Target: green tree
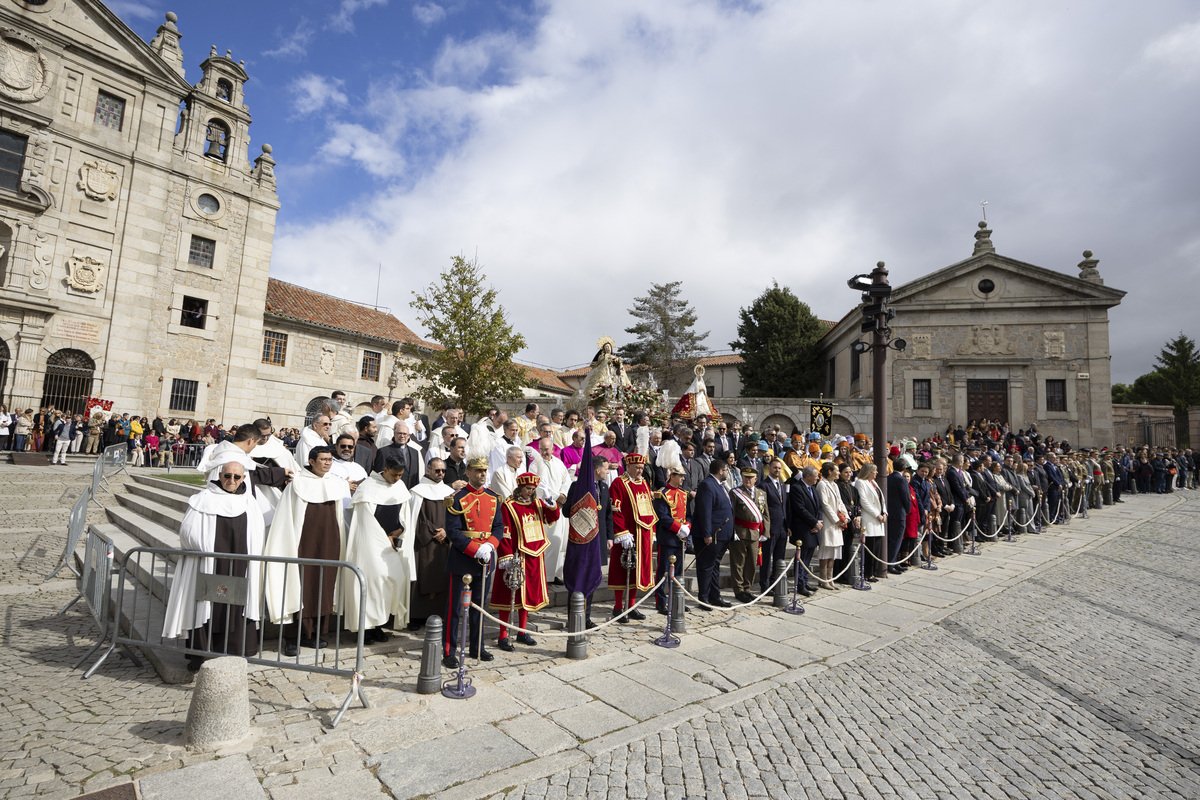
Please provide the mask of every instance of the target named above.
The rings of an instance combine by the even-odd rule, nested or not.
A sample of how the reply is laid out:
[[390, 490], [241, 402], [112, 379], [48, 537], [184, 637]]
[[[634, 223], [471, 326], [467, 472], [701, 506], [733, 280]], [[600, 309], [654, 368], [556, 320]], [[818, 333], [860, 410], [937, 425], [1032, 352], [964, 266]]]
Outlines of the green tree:
[[1128, 384], [1118, 383], [1114, 383], [1111, 388], [1111, 396], [1113, 404], [1135, 404], [1140, 402], [1136, 397], [1132, 386]]
[[687, 301], [680, 299], [681, 280], [664, 284], [652, 284], [647, 295], [636, 298], [629, 312], [637, 321], [633, 326], [625, 329], [626, 333], [632, 334], [636, 339], [620, 348], [618, 353], [627, 363], [643, 365], [656, 374], [657, 381], [665, 388], [674, 387], [683, 376], [690, 375], [695, 360], [708, 352], [702, 345], [709, 332], [697, 333], [694, 328], [698, 316]]
[[801, 397], [814, 393], [821, 382], [822, 367], [816, 342], [824, 332], [824, 326], [807, 305], [790, 290], [774, 282], [747, 308], [742, 308], [737, 329], [738, 339], [729, 345], [744, 358], [739, 370], [742, 383], [742, 396], [757, 397]]
[[483, 414], [491, 399], [508, 400], [519, 398], [526, 370], [511, 360], [526, 344], [524, 337], [514, 331], [497, 299], [498, 292], [486, 283], [486, 278], [477, 262], [454, 256], [450, 267], [421, 293], [413, 292], [415, 299], [411, 302], [417, 321], [442, 348], [406, 367], [407, 376], [424, 384], [417, 394], [433, 403], [454, 396], [468, 413]]
[[1128, 402], [1173, 406], [1176, 420], [1177, 442], [1186, 447], [1188, 440], [1188, 408], [1200, 405], [1200, 355], [1193, 340], [1181, 333], [1177, 337], [1167, 342], [1156, 359], [1155, 369], [1137, 378], [1127, 394]]

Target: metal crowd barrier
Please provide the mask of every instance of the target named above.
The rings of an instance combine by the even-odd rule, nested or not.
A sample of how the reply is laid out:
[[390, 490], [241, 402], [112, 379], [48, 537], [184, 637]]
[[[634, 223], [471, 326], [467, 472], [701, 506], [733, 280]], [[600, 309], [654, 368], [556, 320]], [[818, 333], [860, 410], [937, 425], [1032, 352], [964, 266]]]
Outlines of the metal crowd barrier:
[[187, 468], [193, 468], [199, 464], [201, 455], [206, 445], [202, 443], [181, 443], [172, 446], [171, 456], [166, 465], [169, 473], [173, 467]]
[[74, 566], [72, 558], [87, 526], [86, 520], [87, 510], [93, 495], [89, 486], [82, 491], [72, 509], [69, 517], [67, 537], [63, 552], [53, 571], [44, 580], [51, 580], [66, 565], [78, 578], [83, 576]]
[[[369, 706], [362, 684], [366, 591], [363, 574], [355, 563], [340, 561], [140, 547], [129, 550], [117, 572], [116, 601], [113, 617], [124, 614], [126, 621], [108, 626], [108, 647], [82, 677], [90, 677], [118, 645], [208, 658], [229, 655], [243, 656], [249, 663], [350, 678], [351, 686], [330, 726], [335, 728], [356, 695], [365, 707]], [[209, 622], [178, 639], [163, 638], [164, 615], [175, 573], [186, 559], [216, 559], [228, 562], [260, 562], [258, 620], [253, 655], [246, 655], [246, 636], [240, 641], [231, 639], [231, 624], [249, 598], [249, 578], [234, 575], [199, 572], [191, 602], [212, 602]], [[301, 648], [301, 626], [284, 624], [276, 636], [267, 636], [270, 605], [266, 593], [266, 566], [272, 564], [283, 565], [284, 575], [279, 591], [285, 598], [290, 587], [303, 592], [307, 578], [316, 581], [317, 611], [312, 619], [318, 646], [323, 638], [322, 628], [328, 626], [330, 647]], [[355, 580], [358, 598], [358, 622], [354, 648], [341, 646], [343, 580]], [[322, 601], [332, 594], [334, 609], [329, 615], [321, 615]], [[213, 622], [223, 614], [223, 635], [213, 636]], [[294, 657], [283, 653], [286, 644], [296, 644], [298, 652]], [[327, 570], [336, 570], [336, 577], [326, 581]], [[266, 642], [274, 640], [273, 653], [266, 649]], [[332, 654], [332, 664], [326, 663]], [[295, 566], [296, 576], [290, 574]]]
[[110, 491], [108, 486], [107, 477], [119, 471], [129, 475], [126, 465], [128, 458], [128, 446], [124, 442], [106, 446], [94, 465], [91, 488], [91, 495], [93, 499], [102, 487]]

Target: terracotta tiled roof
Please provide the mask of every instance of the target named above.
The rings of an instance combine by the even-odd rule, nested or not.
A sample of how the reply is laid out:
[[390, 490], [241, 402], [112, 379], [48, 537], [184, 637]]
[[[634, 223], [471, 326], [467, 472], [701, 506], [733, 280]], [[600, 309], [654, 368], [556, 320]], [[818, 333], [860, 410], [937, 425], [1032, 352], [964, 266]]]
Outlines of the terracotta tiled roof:
[[551, 370], [518, 363], [526, 372], [527, 384], [532, 388], [543, 388], [567, 394], [573, 393], [573, 389], [561, 380], [555, 372]]
[[426, 349], [441, 349], [439, 345], [421, 339], [392, 314], [275, 279], [269, 278], [266, 302], [266, 313], [276, 316], [356, 334]]

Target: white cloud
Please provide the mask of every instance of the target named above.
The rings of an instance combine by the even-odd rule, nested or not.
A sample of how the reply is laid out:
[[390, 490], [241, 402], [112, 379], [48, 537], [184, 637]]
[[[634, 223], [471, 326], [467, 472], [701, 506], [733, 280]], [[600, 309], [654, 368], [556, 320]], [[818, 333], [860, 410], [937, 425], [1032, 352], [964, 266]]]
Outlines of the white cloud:
[[294, 95], [293, 106], [296, 117], [304, 116], [318, 112], [330, 107], [344, 106], [348, 101], [347, 95], [342, 91], [344, 84], [342, 80], [309, 73], [305, 73], [293, 80], [289, 88]]
[[389, 180], [397, 178], [403, 173], [405, 164], [403, 156], [396, 150], [388, 139], [358, 124], [350, 123], [336, 123], [331, 126], [332, 136], [321, 149], [321, 155], [328, 161], [339, 162], [348, 160], [357, 163], [363, 170], [376, 177]]
[[295, 30], [287, 36], [282, 37], [278, 47], [264, 52], [264, 56], [294, 60], [304, 57], [315, 34], [315, 29], [306, 18], [301, 18]]
[[163, 15], [154, 7], [146, 3], [135, 0], [109, 0], [106, 4], [110, 11], [123, 19], [162, 19]]
[[1149, 43], [1144, 50], [1145, 58], [1149, 61], [1162, 63], [1186, 73], [1194, 73], [1200, 69], [1200, 21], [1179, 26]]
[[353, 17], [357, 12], [376, 6], [385, 5], [388, 0], [341, 0], [338, 9], [330, 19], [330, 26], [334, 31], [346, 33], [353, 32], [355, 25]]
[[439, 22], [445, 18], [447, 13], [444, 7], [434, 2], [424, 3], [418, 3], [413, 4], [412, 13], [415, 19], [423, 26], [429, 27]]
[[[335, 126], [320, 155], [329, 163], [358, 165], [381, 181], [343, 213], [281, 226], [274, 251], [275, 274], [303, 281], [336, 262], [347, 285], [372, 277], [375, 263], [388, 265], [383, 301], [408, 322], [410, 291], [430, 283], [456, 252], [476, 252], [529, 347], [524, 358], [565, 365], [588, 359], [600, 334], [624, 340], [630, 302], [653, 283], [679, 279], [717, 350], [734, 339], [738, 311], [778, 278], [825, 318], [838, 319], [858, 300], [844, 279], [885, 259], [897, 285], [971, 255], [979, 199], [986, 196], [998, 252], [1073, 275], [1083, 248], [1095, 250], [1107, 285], [1136, 291], [1139, 270], [1179, 271], [1181, 255], [1161, 243], [1195, 227], [1197, 160], [1188, 132], [1200, 124], [1195, 104], [1165, 102], [1154, 80], [1128, 68], [1140, 62], [1147, 32], [1171, 27], [1138, 11], [1121, 20], [1026, 0], [1000, 6], [922, 2], [876, 5], [868, 15], [845, 4], [800, 4], [779, 0], [748, 9], [720, 0], [611, 0], [598, 4], [546, 0], [539, 23], [527, 38], [490, 30], [468, 40], [447, 40], [424, 82], [399, 79], [373, 87], [361, 118]], [[1134, 291], [1113, 314], [1113, 353], [1133, 340], [1118, 335], [1120, 318], [1191, 317], [1182, 293], [1160, 300], [1179, 307], [1156, 312]]]

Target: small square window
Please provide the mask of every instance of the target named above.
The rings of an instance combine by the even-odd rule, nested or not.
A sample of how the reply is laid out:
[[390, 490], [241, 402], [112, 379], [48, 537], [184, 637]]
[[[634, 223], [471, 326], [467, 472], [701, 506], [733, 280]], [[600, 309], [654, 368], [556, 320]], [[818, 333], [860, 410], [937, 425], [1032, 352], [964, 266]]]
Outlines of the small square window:
[[188, 260], [189, 265], [212, 269], [214, 263], [215, 249], [215, 241], [192, 234], [190, 241]]
[[268, 331], [264, 331], [262, 363], [280, 366], [285, 366], [287, 342], [287, 334]]
[[208, 300], [185, 296], [182, 302], [180, 322], [181, 326], [199, 329], [206, 329]]
[[100, 90], [98, 94], [94, 118], [94, 124], [118, 131], [122, 129], [125, 106], [125, 100], [121, 98]]
[[374, 351], [364, 351], [362, 365], [361, 378], [365, 380], [378, 381], [380, 374], [380, 369], [382, 358], [382, 354]]
[[169, 400], [169, 409], [174, 411], [195, 412], [196, 408], [198, 387], [198, 380], [172, 379], [171, 392]]
[[1046, 411], [1051, 412], [1067, 412], [1066, 387], [1066, 379], [1046, 379]]
[[913, 379], [913, 408], [927, 410], [931, 409], [931, 379]]
[[0, 131], [0, 187], [14, 192], [18, 190], [20, 180], [23, 169], [23, 164], [28, 138], [6, 131]]

